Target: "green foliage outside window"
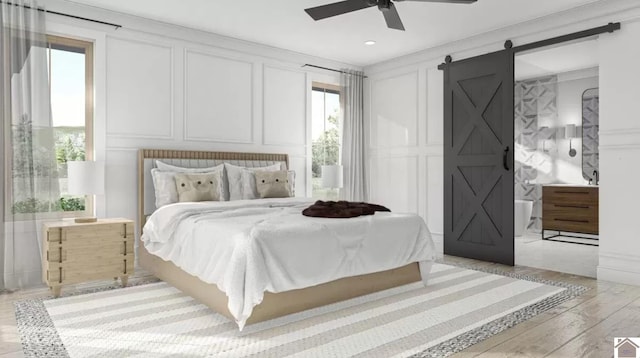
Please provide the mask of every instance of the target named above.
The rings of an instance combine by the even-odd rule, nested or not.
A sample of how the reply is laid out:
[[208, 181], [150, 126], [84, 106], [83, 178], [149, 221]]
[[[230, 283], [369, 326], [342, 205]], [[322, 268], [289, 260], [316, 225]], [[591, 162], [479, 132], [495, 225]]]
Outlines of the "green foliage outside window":
[[[14, 171], [13, 175], [14, 181], [22, 181], [26, 178], [32, 176], [36, 181], [40, 174], [46, 176], [51, 175], [51, 171], [47, 169], [48, 156], [49, 150], [31, 150], [33, 144], [31, 139], [33, 134], [31, 130], [31, 125], [25, 117], [22, 124], [14, 127]], [[58, 178], [64, 180], [67, 176], [67, 161], [85, 161], [85, 129], [81, 127], [56, 127], [53, 131], [54, 144], [57, 167], [53, 174]], [[56, 201], [49, 201], [32, 198], [15, 201], [11, 211], [15, 214], [26, 214], [31, 213], [85, 211], [85, 197], [77, 197], [63, 196]], [[26, 151], [31, 151], [35, 154], [31, 156], [20, 155]], [[34, 170], [30, 170], [31, 165], [32, 161]]]
[[340, 147], [340, 135], [338, 129], [338, 118], [335, 114], [328, 117], [328, 122], [333, 124], [332, 128], [325, 130], [319, 138], [312, 143], [312, 178], [321, 178], [321, 165], [335, 165], [339, 163]]

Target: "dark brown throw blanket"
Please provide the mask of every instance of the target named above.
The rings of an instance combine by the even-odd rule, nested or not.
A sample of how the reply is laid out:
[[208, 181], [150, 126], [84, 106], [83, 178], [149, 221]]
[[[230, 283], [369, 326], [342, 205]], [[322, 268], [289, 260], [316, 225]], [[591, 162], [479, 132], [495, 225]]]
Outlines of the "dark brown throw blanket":
[[366, 215], [372, 215], [377, 211], [383, 211], [390, 212], [390, 210], [383, 206], [361, 202], [335, 201], [322, 201], [318, 200], [314, 204], [303, 210], [302, 214], [306, 216], [313, 217], [336, 218], [351, 218]]

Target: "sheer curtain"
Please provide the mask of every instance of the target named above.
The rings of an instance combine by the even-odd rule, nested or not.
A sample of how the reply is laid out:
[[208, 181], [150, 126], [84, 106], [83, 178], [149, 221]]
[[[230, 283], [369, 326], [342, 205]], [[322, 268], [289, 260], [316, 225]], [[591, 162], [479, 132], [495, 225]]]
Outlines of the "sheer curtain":
[[341, 76], [341, 83], [343, 90], [344, 103], [343, 120], [342, 163], [344, 170], [344, 184], [341, 195], [345, 200], [356, 201], [366, 201], [368, 195], [365, 162], [365, 148], [363, 104], [364, 73], [356, 71], [344, 70]]
[[41, 220], [59, 217], [59, 194], [49, 91], [45, 22], [45, 12], [33, 10], [39, 7], [37, 2], [32, 0], [12, 0], [0, 3], [0, 56], [2, 63], [0, 70], [1, 91], [0, 98], [1, 117], [3, 130], [0, 137], [3, 162], [1, 171], [3, 183], [1, 193], [3, 205], [0, 209], [3, 227], [0, 231], [0, 260], [1, 266], [0, 289], [10, 290], [41, 283]]

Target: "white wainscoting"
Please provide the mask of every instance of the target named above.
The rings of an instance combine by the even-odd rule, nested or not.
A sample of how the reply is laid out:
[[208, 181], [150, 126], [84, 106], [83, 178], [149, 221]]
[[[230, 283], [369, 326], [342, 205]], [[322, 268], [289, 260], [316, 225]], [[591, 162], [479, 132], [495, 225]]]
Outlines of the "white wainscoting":
[[[96, 100], [95, 107], [96, 117], [94, 138], [99, 159], [106, 161], [106, 195], [98, 197], [96, 203], [101, 217], [123, 217], [137, 220], [137, 149], [145, 148], [275, 153], [287, 153], [290, 157], [290, 168], [296, 171], [296, 196], [310, 195], [311, 149], [306, 145], [309, 141], [311, 115], [310, 106], [312, 81], [339, 84], [340, 78], [336, 73], [300, 67], [307, 62], [334, 68], [360, 68], [356, 66], [294, 53], [197, 31], [185, 32], [183, 28], [145, 20], [115, 31], [111, 28], [62, 18], [55, 18], [49, 27], [55, 34], [93, 41], [96, 49]], [[96, 9], [96, 16], [108, 13], [114, 22], [125, 23], [131, 19], [119, 14]]]
[[432, 65], [423, 64], [419, 66], [409, 66], [372, 74], [365, 87], [365, 119], [367, 131], [368, 154], [369, 194], [372, 202], [387, 206], [393, 211], [413, 212], [421, 215], [432, 233], [438, 251], [442, 254], [443, 206], [443, 172], [442, 123], [443, 103], [442, 74]]
[[238, 143], [251, 143], [253, 138], [253, 62], [231, 59], [186, 49], [185, 54], [185, 94], [184, 98], [185, 108], [185, 117], [184, 140]]
[[173, 48], [161, 43], [150, 43], [139, 40], [116, 38], [107, 36], [107, 61], [107, 135], [112, 135], [142, 138], [173, 139], [174, 103]]
[[302, 120], [307, 117], [307, 91], [308, 93], [306, 74], [300, 71], [265, 65], [263, 71], [263, 145], [305, 145], [307, 141], [306, 136], [306, 121]]
[[371, 79], [371, 124], [370, 129], [371, 147], [376, 148], [417, 146], [418, 142], [418, 113], [419, 107], [418, 70], [403, 74], [379, 79]]

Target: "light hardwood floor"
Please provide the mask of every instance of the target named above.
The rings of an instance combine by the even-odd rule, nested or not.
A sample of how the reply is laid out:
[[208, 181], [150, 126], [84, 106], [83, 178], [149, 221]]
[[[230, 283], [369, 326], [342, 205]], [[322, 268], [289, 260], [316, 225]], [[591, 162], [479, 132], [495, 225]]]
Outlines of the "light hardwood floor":
[[[504, 271], [529, 275], [535, 277], [587, 286], [592, 288], [582, 295], [553, 308], [499, 334], [468, 348], [454, 357], [572, 357], [613, 357], [613, 337], [640, 337], [640, 287], [616, 284], [573, 275], [520, 266], [512, 267], [453, 257], [444, 257], [444, 263], [472, 265], [479, 267], [490, 268], [498, 267]], [[49, 290], [43, 287], [0, 295], [0, 358], [23, 357], [14, 314], [13, 301], [51, 296]], [[149, 278], [145, 272], [137, 272], [132, 281]], [[67, 293], [75, 288], [64, 288]], [[96, 283], [92, 286], [97, 286], [105, 283]]]

